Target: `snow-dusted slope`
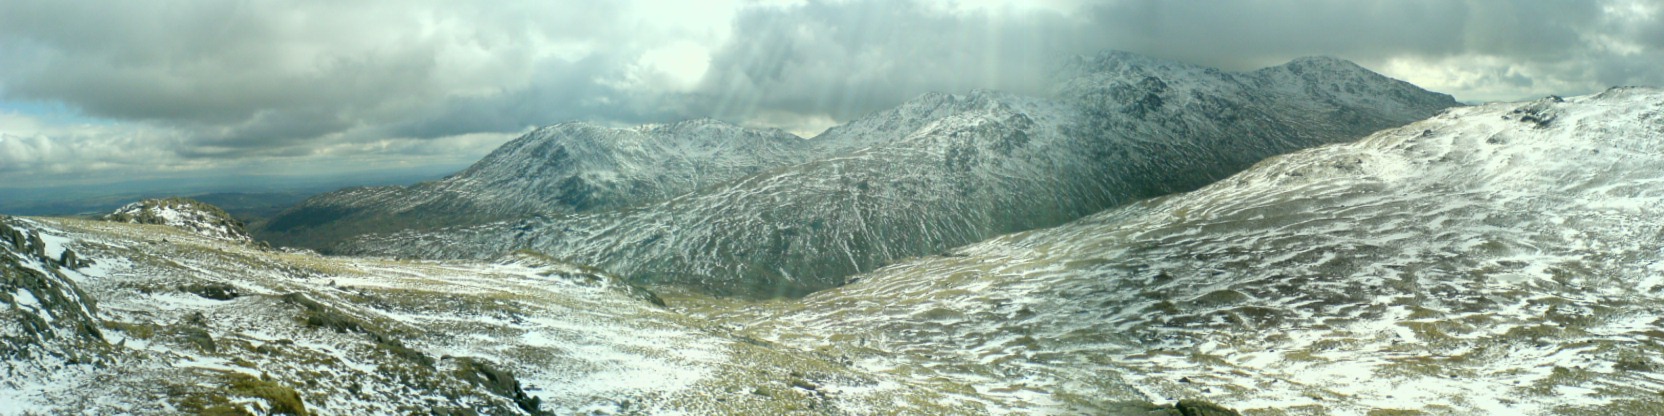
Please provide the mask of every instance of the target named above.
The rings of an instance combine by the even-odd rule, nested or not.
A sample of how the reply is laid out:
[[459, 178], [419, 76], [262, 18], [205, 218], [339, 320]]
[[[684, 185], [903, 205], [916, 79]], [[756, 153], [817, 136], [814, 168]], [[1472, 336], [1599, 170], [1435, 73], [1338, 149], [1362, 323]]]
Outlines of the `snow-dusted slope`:
[[234, 241], [247, 242], [251, 240], [242, 223], [221, 209], [212, 205], [185, 198], [164, 198], [144, 200], [126, 205], [103, 217], [105, 220], [141, 224], [165, 225], [183, 229], [203, 236]]
[[535, 215], [552, 215], [624, 207], [666, 198], [773, 167], [804, 161], [823, 150], [809, 147], [803, 139], [778, 130], [748, 129], [707, 118], [676, 123], [619, 129], [575, 121], [541, 128], [507, 143], [467, 169], [442, 180], [405, 187], [396, 186], [351, 188], [316, 196], [272, 218], [254, 231], [264, 240], [277, 244], [329, 250], [337, 240], [364, 233], [472, 224]]
[[927, 255], [1001, 234], [1060, 224], [1127, 201], [1195, 188], [1228, 175], [1264, 157], [1314, 145], [1355, 139], [1375, 130], [1411, 122], [1455, 104], [1447, 95], [1428, 92], [1337, 60], [1309, 59], [1252, 73], [1232, 73], [1118, 53], [1082, 59], [1070, 67], [1054, 98], [1034, 98], [985, 91], [962, 95], [929, 94], [902, 106], [831, 130], [810, 142], [836, 143], [853, 150], [707, 187], [669, 200], [625, 209], [363, 238], [348, 242], [347, 252], [406, 256], [487, 258], [515, 248], [530, 248], [619, 273], [636, 281], [684, 285], [719, 293], [758, 296], [795, 295], [842, 284], [845, 277], [909, 256]]
[[64, 247], [60, 239], [17, 225], [14, 221], [0, 215], [0, 381], [0, 401], [0, 412], [4, 412], [14, 399], [7, 381], [46, 376], [67, 365], [107, 365], [107, 344], [96, 319], [98, 312], [97, 303], [67, 274], [74, 274], [68, 269], [89, 266], [88, 262]]
[[1442, 414], [1664, 414], [1664, 247], [1664, 89], [1618, 88], [1593, 96], [1453, 109], [1431, 119], [1378, 133], [1358, 142], [1326, 146], [1272, 158], [1204, 189], [1113, 209], [1064, 226], [996, 238], [939, 256], [908, 261], [856, 277], [859, 282], [813, 295], [800, 301], [705, 312], [719, 321], [752, 318], [751, 334], [791, 345], [849, 355], [859, 368], [925, 379], [957, 380], [1016, 408], [1087, 411], [1121, 399], [1204, 398], [1253, 413], [1364, 415], [1396, 409]]
[[979, 395], [955, 392], [952, 385], [917, 382], [852, 370], [836, 359], [733, 335], [727, 327], [654, 306], [655, 297], [603, 273], [523, 251], [486, 263], [403, 262], [283, 253], [165, 226], [65, 219], [0, 218], [0, 414], [314, 414], [323, 415], [470, 414], [871, 414], [891, 411], [920, 414], [969, 414], [985, 412]]

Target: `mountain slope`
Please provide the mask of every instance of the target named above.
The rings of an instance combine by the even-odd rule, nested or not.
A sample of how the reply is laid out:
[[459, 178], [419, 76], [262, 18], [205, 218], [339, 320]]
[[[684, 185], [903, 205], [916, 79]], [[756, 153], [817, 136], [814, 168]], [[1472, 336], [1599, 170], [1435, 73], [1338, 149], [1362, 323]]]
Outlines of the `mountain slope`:
[[1326, 146], [1274, 158], [1200, 190], [1133, 204], [1055, 228], [1015, 234], [856, 276], [857, 282], [793, 302], [701, 311], [715, 321], [747, 321], [750, 334], [791, 345], [851, 356], [857, 368], [972, 384], [1009, 407], [1033, 406], [1087, 412], [1122, 399], [1204, 398], [1249, 412], [1358, 415], [1411, 410], [1436, 414], [1660, 414], [1664, 407], [1664, 235], [1664, 89], [1618, 88], [1593, 96], [1463, 108], [1351, 143]]
[[[1266, 156], [1320, 144], [1354, 139], [1372, 131], [1416, 120], [1455, 104], [1448, 96], [1425, 91], [1333, 59], [1304, 60], [1258, 72], [1232, 73], [1118, 53], [1083, 59], [1069, 68], [1055, 98], [1038, 98], [980, 91], [965, 95], [929, 94], [902, 106], [827, 132], [815, 140], [861, 141], [853, 150], [711, 186], [668, 200], [625, 209], [354, 239], [343, 247], [350, 253], [447, 258], [487, 258], [508, 249], [528, 248], [620, 273], [635, 281], [688, 286], [702, 291], [749, 296], [792, 296], [842, 284], [845, 277], [902, 258], [933, 253], [1000, 234], [1060, 224], [1131, 200], [1192, 189], [1234, 172]], [[887, 140], [849, 138], [884, 136]]]
[[700, 187], [754, 173], [763, 169], [808, 160], [814, 150], [802, 139], [779, 130], [753, 130], [708, 119], [622, 129], [604, 127], [575, 121], [537, 129], [503, 145], [464, 171], [438, 181], [409, 186], [349, 188], [316, 196], [283, 212], [253, 230], [262, 239], [275, 244], [330, 250], [338, 240], [365, 233], [471, 224], [534, 215], [553, 215], [622, 207], [668, 198]]
[[836, 359], [737, 336], [720, 324], [687, 317], [654, 305], [655, 297], [603, 273], [524, 251], [485, 263], [406, 262], [282, 253], [169, 226], [69, 219], [0, 217], [0, 414], [789, 414], [869, 414], [888, 411], [927, 414], [989, 413], [986, 401], [953, 385], [916, 382], [851, 370]]

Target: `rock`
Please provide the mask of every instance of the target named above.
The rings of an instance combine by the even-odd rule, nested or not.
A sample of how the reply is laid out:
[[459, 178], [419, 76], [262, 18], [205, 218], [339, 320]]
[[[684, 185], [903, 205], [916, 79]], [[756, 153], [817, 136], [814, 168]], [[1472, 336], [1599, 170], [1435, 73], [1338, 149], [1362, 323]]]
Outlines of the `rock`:
[[214, 300], [227, 301], [235, 299], [242, 296], [236, 287], [228, 284], [220, 283], [201, 283], [181, 286], [179, 290], [197, 295], [201, 297]]
[[109, 346], [98, 326], [98, 310], [95, 300], [83, 291], [57, 267], [58, 260], [44, 256], [45, 245], [38, 232], [24, 229], [24, 225], [0, 223], [0, 279], [0, 358], [0, 374], [7, 374], [17, 366], [30, 366], [28, 357], [47, 356], [61, 357], [68, 363], [98, 363], [103, 361]]
[[32, 232], [28, 234], [26, 251], [37, 259], [48, 259], [46, 252], [46, 244], [40, 236], [38, 232]]
[[457, 367], [452, 370], [452, 374], [461, 379], [484, 388], [493, 393], [512, 400], [520, 408], [531, 414], [545, 414], [540, 410], [541, 399], [527, 394], [522, 388], [520, 383], [511, 372], [499, 368], [484, 359], [468, 357], [451, 357], [447, 360]]
[[206, 330], [201, 328], [181, 325], [175, 329], [175, 333], [179, 340], [191, 345], [195, 346], [203, 352], [212, 353], [217, 352], [217, 346], [211, 334]]
[[1241, 416], [1238, 412], [1206, 401], [1190, 399], [1185, 399], [1171, 405], [1159, 405], [1147, 402], [1121, 402], [1109, 404], [1104, 414], [1112, 416]]
[[77, 270], [95, 264], [90, 260], [81, 258], [71, 249], [65, 248], [59, 257], [57, 261], [60, 266], [73, 270]]

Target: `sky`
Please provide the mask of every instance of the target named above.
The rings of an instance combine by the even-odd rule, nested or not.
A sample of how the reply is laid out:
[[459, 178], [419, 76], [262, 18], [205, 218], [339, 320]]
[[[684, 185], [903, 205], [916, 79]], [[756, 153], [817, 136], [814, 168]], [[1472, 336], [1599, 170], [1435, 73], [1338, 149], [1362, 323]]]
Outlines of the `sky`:
[[1221, 1], [1112, 0], [846, 0], [589, 1], [585, 0], [490, 1], [130, 0], [122, 1], [0, 0], [0, 188], [49, 188], [175, 178], [284, 181], [320, 177], [351, 178], [378, 172], [459, 169], [532, 127], [574, 120], [622, 126], [710, 117], [752, 127], [779, 128], [805, 136], [924, 93], [990, 89], [1043, 94], [1051, 67], [1071, 56], [1115, 49], [1230, 70], [1250, 70], [1313, 55], [1334, 56], [1470, 103], [1592, 93], [1614, 85], [1664, 85], [1664, 0], [1257, 0]]

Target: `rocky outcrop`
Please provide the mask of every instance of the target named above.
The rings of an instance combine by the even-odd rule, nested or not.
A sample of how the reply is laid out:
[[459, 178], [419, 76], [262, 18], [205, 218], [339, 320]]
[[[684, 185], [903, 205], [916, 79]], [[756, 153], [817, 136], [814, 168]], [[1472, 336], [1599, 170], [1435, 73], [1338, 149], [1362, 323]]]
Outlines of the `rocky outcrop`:
[[453, 376], [485, 389], [493, 393], [511, 400], [522, 410], [533, 415], [547, 414], [541, 410], [541, 399], [526, 393], [520, 383], [511, 372], [502, 369], [486, 360], [472, 357], [443, 357], [442, 362], [454, 367], [449, 371]]
[[102, 362], [108, 346], [99, 327], [97, 304], [60, 268], [87, 264], [67, 248], [57, 257], [47, 255], [47, 246], [38, 231], [30, 230], [23, 222], [0, 216], [0, 322], [5, 322], [0, 327], [0, 374], [45, 366]]
[[109, 221], [170, 226], [208, 237], [239, 242], [247, 242], [252, 241], [243, 224], [224, 211], [212, 205], [185, 198], [167, 198], [163, 199], [151, 199], [129, 204], [101, 218]]

